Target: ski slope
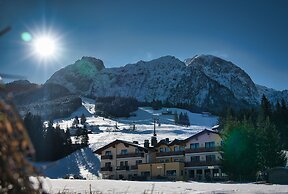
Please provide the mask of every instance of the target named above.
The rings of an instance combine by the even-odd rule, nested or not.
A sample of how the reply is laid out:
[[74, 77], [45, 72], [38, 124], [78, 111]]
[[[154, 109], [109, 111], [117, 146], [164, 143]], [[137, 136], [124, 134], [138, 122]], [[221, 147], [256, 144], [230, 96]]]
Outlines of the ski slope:
[[[99, 157], [91, 152], [117, 139], [121, 139], [129, 141], [137, 141], [143, 145], [145, 139], [150, 139], [153, 133], [154, 127], [154, 119], [159, 120], [160, 125], [156, 123], [156, 130], [158, 141], [165, 138], [174, 139], [184, 139], [206, 128], [210, 129], [217, 124], [218, 117], [211, 115], [205, 115], [193, 113], [184, 109], [172, 108], [163, 108], [159, 110], [154, 110], [150, 107], [141, 107], [133, 113], [134, 116], [127, 118], [118, 118], [116, 119], [94, 116], [95, 110], [94, 101], [87, 98], [82, 98], [82, 106], [69, 117], [64, 119], [58, 119], [53, 122], [59, 124], [61, 128], [65, 129], [72, 126], [73, 120], [75, 116], [81, 117], [82, 113], [86, 116], [88, 127], [92, 132], [89, 136], [89, 148], [75, 152], [65, 158], [55, 162], [42, 164], [36, 164], [42, 168], [43, 174], [51, 178], [62, 178], [68, 174], [78, 175], [88, 179], [97, 177], [100, 163]], [[174, 124], [174, 115], [163, 115], [161, 114], [167, 110], [172, 112], [183, 113], [187, 113], [190, 121], [191, 126], [179, 126]], [[133, 130], [133, 124], [135, 124], [135, 130]]]

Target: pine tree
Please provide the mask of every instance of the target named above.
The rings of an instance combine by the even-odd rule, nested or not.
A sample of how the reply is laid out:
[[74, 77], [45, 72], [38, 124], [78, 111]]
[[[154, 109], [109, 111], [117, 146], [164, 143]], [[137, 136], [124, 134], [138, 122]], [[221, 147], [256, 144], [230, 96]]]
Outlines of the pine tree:
[[279, 134], [276, 130], [275, 126], [274, 125], [270, 123], [270, 120], [268, 116], [265, 120], [261, 120], [258, 125], [257, 132], [258, 132], [257, 137], [257, 150], [258, 162], [262, 171], [270, 168], [282, 166], [285, 166], [286, 162], [285, 154], [284, 154], [282, 150], [282, 146], [280, 142]]
[[81, 142], [82, 129], [79, 127], [78, 126], [75, 134], [75, 142], [76, 144], [80, 144]]
[[81, 124], [84, 125], [86, 121], [86, 118], [84, 114], [82, 114], [81, 117]]
[[255, 138], [255, 134], [253, 132], [253, 127], [251, 124], [234, 120], [226, 124], [223, 133], [223, 142], [221, 156], [222, 154], [222, 167], [224, 172], [233, 180], [241, 181], [246, 180], [253, 180], [255, 177], [257, 171], [258, 171], [256, 154], [257, 155], [256, 147], [254, 142]]
[[65, 144], [69, 146], [72, 145], [71, 134], [70, 135], [70, 130], [68, 127], [65, 132]]
[[182, 112], [179, 114], [179, 118], [178, 123], [181, 125], [183, 125], [183, 114]]
[[185, 112], [183, 117], [184, 123], [183, 124], [187, 126], [187, 127], [191, 125], [190, 124], [189, 118], [187, 112]]
[[72, 125], [77, 127], [79, 123], [79, 119], [78, 116], [75, 116], [74, 120]]
[[174, 115], [174, 120], [176, 125], [179, 124], [179, 117], [177, 112], [175, 110]]
[[31, 113], [27, 113], [24, 118], [24, 124], [27, 130], [28, 134], [36, 152], [36, 160], [41, 160], [39, 159], [43, 158], [44, 153], [43, 151], [44, 147], [43, 143], [44, 139], [44, 132], [43, 123], [41, 117], [37, 115], [32, 115]]
[[262, 113], [264, 118], [266, 119], [266, 117], [272, 118], [271, 117], [272, 113], [272, 109], [271, 105], [269, 101], [263, 93], [263, 95], [261, 101], [261, 108], [262, 112], [260, 113]]
[[88, 146], [89, 144], [89, 140], [88, 131], [86, 127], [85, 126], [82, 130], [81, 140], [81, 144], [85, 146]]

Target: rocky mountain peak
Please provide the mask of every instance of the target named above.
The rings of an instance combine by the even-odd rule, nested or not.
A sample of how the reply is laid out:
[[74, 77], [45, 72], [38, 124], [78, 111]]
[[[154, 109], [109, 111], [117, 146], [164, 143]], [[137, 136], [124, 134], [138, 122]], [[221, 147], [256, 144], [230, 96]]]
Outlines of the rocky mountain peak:
[[100, 71], [104, 69], [105, 69], [105, 67], [103, 61], [99, 59], [93, 57], [83, 56], [79, 61], [78, 59], [75, 63], [75, 66], [81, 66], [83, 68], [85, 66], [89, 67], [94, 66], [98, 70], [96, 71]]
[[[117, 68], [105, 68], [101, 60], [91, 57], [84, 57], [73, 64], [66, 67], [55, 73], [46, 83], [55, 83], [60, 84], [73, 93], [82, 95], [99, 96], [128, 96], [133, 97], [142, 102], [150, 102], [154, 100], [159, 100], [175, 104], [184, 103], [209, 110], [220, 110], [226, 106], [230, 106], [238, 108], [242, 106], [259, 104], [259, 87], [256, 87], [249, 75], [243, 70], [231, 62], [212, 55], [197, 55], [184, 61], [184, 62], [173, 56], [168, 55], [149, 61], [140, 61], [134, 64], [130, 64]], [[279, 94], [281, 97], [284, 93]]]

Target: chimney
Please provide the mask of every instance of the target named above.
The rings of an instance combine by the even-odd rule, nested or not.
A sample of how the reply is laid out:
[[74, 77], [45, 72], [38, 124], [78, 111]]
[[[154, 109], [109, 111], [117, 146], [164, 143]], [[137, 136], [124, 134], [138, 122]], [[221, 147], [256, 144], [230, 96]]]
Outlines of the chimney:
[[145, 148], [149, 148], [149, 140], [144, 140], [144, 146]]
[[166, 138], [165, 140], [168, 144], [169, 142], [169, 138]]
[[137, 141], [133, 141], [134, 144], [139, 144], [139, 142]]
[[157, 144], [157, 137], [156, 136], [152, 136], [151, 139], [151, 144], [154, 148]]

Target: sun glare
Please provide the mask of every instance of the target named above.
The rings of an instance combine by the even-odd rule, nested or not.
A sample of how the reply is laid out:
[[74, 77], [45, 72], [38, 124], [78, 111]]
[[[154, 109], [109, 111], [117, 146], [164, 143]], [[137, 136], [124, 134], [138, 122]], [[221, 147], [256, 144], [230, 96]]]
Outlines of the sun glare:
[[57, 48], [55, 40], [52, 37], [45, 36], [41, 37], [35, 38], [33, 45], [34, 45], [34, 50], [37, 55], [42, 58], [50, 57], [54, 55]]

